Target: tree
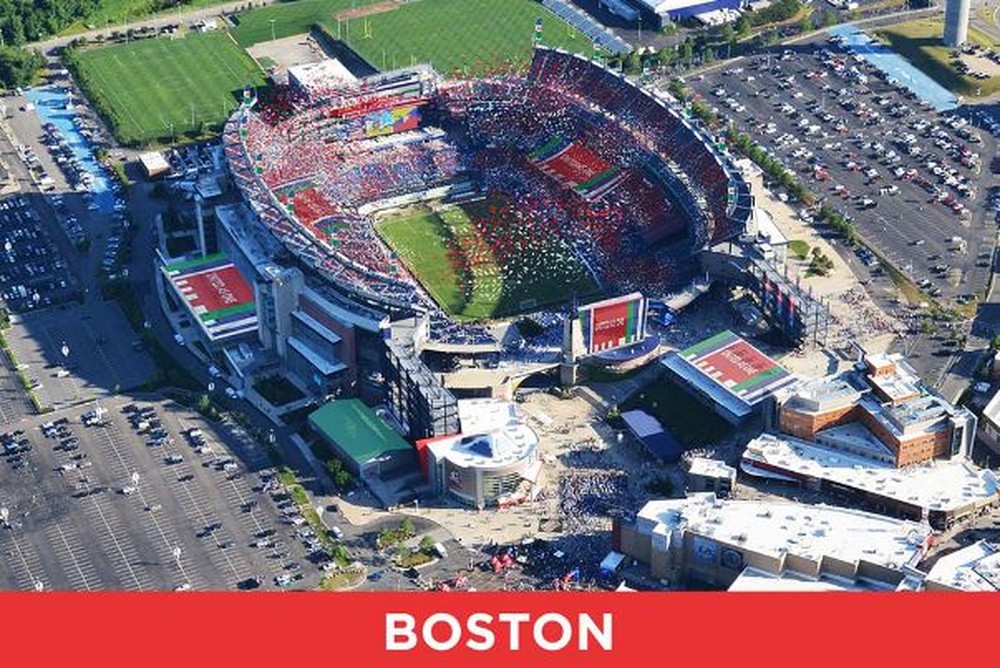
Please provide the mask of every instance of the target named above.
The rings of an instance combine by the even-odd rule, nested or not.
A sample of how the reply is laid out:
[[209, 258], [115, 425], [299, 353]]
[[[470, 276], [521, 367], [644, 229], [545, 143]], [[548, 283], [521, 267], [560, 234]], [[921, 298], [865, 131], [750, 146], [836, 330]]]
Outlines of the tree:
[[752, 28], [752, 25], [747, 13], [743, 13], [740, 17], [736, 24], [736, 34], [740, 37], [744, 37], [749, 34]]
[[415, 535], [415, 528], [413, 522], [411, 518], [407, 517], [402, 520], [400, 524], [400, 530], [409, 537]]
[[637, 52], [632, 51], [625, 56], [622, 62], [622, 66], [625, 72], [628, 73], [633, 74], [638, 72], [640, 68], [639, 58]]
[[0, 48], [0, 85], [8, 89], [29, 86], [33, 81], [37, 72], [44, 64], [44, 58], [37, 51], [8, 46]]
[[823, 11], [821, 18], [821, 24], [825, 27], [829, 27], [835, 25], [837, 22], [837, 18], [836, 13], [829, 9]]
[[687, 37], [681, 46], [682, 52], [682, 59], [688, 64], [690, 64], [693, 58], [694, 52], [694, 47], [693, 40], [689, 37]]
[[333, 474], [333, 481], [337, 488], [343, 490], [348, 489], [353, 486], [353, 479], [348, 471], [342, 469]]
[[421, 540], [419, 546], [421, 551], [426, 552], [424, 553], [430, 552], [434, 549], [434, 545], [435, 541], [432, 537], [428, 535], [424, 535]]
[[731, 45], [731, 44], [735, 43], [737, 35], [736, 31], [731, 24], [725, 24], [722, 28], [721, 33], [721, 37], [724, 42]]

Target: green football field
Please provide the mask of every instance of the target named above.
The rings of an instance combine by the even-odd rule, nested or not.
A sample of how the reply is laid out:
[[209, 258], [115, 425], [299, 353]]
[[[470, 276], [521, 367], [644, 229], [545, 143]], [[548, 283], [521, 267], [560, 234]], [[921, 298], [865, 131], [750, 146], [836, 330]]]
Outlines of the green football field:
[[119, 140], [127, 144], [139, 144], [158, 139], [167, 139], [187, 133], [199, 134], [223, 122], [237, 105], [242, 90], [246, 85], [259, 86], [264, 84], [264, 76], [250, 57], [225, 33], [190, 34], [186, 37], [172, 40], [162, 38], [137, 41], [130, 44], [82, 51], [73, 56], [77, 79], [93, 103], [109, 123]]
[[376, 69], [388, 70], [428, 61], [443, 75], [451, 75], [457, 71], [475, 73], [512, 61], [518, 65], [525, 65], [530, 58], [536, 18], [542, 18], [543, 26], [542, 40], [546, 44], [589, 55], [593, 52], [593, 43], [534, 0], [421, 0], [400, 5], [397, 9], [347, 21], [328, 18], [324, 25], [330, 34], [346, 42]]
[[482, 216], [491, 203], [485, 201], [435, 212], [429, 211], [411, 212], [378, 223], [377, 232], [442, 309], [458, 320], [479, 321], [512, 315], [541, 306], [567, 301], [575, 294], [579, 296], [596, 294], [597, 287], [581, 262], [566, 248], [555, 242], [547, 243], [545, 252], [524, 255], [502, 265], [492, 255], [489, 247], [470, 217]]

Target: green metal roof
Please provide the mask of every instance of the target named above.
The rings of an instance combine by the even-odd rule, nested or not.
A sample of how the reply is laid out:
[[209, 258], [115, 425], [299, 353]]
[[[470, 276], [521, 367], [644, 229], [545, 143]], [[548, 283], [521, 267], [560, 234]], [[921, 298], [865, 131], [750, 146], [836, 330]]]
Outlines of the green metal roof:
[[395, 451], [413, 451], [412, 446], [380, 419], [360, 399], [347, 399], [331, 401], [310, 414], [308, 420], [312, 427], [326, 439], [334, 443], [346, 454], [359, 464], [363, 464], [385, 453]]

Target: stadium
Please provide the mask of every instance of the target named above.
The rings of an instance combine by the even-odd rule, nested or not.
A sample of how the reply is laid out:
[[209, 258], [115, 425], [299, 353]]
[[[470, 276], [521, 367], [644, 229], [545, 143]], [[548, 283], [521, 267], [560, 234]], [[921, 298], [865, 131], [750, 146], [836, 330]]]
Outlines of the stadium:
[[555, 49], [536, 47], [527, 71], [498, 70], [472, 80], [456, 75], [446, 81], [426, 65], [356, 79], [344, 75], [293, 82], [260, 101], [250, 93], [225, 126], [224, 147], [236, 183], [261, 222], [307, 266], [352, 300], [398, 315], [427, 315], [429, 340], [456, 345], [499, 345], [488, 323], [575, 302], [637, 292], [656, 300], [680, 292], [700, 275], [699, 253], [742, 234], [753, 207], [749, 189], [721, 146], [689, 118], [673, 99], [644, 89], [599, 63]]

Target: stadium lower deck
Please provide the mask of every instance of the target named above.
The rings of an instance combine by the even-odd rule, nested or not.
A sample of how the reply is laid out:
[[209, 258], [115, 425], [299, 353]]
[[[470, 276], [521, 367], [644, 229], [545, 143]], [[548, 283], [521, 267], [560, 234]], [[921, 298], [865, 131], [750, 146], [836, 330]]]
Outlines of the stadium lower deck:
[[[237, 181], [258, 217], [290, 249], [349, 296], [397, 309], [425, 311], [431, 315], [431, 337], [482, 343], [490, 339], [485, 327], [456, 324], [419, 284], [420, 267], [409, 267], [374, 233], [375, 214], [430, 201], [461, 204], [477, 234], [473, 243], [448, 248], [460, 276], [483, 274], [482, 262], [494, 262], [502, 290], [515, 291], [542, 277], [567, 287], [551, 301], [568, 300], [580, 288], [582, 271], [607, 295], [637, 290], [656, 298], [684, 285], [695, 275], [698, 250], [741, 234], [751, 209], [749, 189], [710, 138], [665, 102], [596, 63], [560, 51], [539, 48], [526, 74], [440, 83], [424, 69], [389, 73], [329, 91], [282, 91], [267, 105], [245, 104], [226, 125], [226, 152]], [[503, 311], [542, 306], [496, 295]]]

